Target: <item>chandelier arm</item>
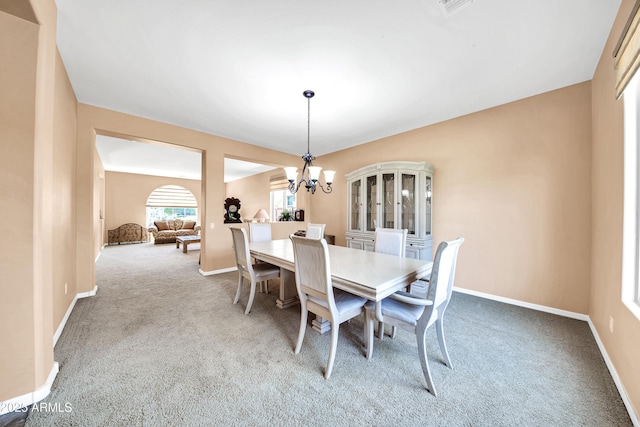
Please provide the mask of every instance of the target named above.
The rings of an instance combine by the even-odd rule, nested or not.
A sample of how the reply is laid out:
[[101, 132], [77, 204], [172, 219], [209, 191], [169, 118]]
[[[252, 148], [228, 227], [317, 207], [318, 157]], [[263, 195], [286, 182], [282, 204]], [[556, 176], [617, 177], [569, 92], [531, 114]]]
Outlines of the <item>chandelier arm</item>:
[[325, 189], [323, 185], [322, 185], [319, 180], [317, 183], [320, 188], [321, 188], [324, 193], [328, 194], [332, 192], [332, 188], [331, 184], [327, 184], [327, 188]]

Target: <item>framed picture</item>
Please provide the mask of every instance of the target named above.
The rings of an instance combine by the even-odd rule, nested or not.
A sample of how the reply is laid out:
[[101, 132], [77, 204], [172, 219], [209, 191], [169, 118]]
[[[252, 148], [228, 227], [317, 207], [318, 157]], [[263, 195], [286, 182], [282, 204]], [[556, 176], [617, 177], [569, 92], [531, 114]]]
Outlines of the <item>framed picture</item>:
[[295, 197], [294, 195], [290, 195], [288, 196], [287, 197], [287, 206], [294, 206], [295, 202]]

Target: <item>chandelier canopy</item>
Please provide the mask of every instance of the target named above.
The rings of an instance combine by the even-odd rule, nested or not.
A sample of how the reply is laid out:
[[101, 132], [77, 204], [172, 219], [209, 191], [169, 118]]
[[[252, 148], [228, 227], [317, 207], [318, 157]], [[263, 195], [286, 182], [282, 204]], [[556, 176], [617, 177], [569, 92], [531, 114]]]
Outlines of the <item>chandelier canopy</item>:
[[336, 172], [332, 170], [325, 170], [324, 173], [326, 184], [326, 188], [320, 183], [319, 178], [322, 167], [317, 166], [313, 166], [312, 161], [316, 159], [310, 152], [310, 99], [316, 94], [310, 90], [305, 90], [302, 95], [307, 98], [308, 104], [308, 117], [307, 152], [301, 157], [304, 161], [301, 179], [298, 181], [297, 167], [284, 167], [289, 183], [289, 189], [292, 193], [296, 193], [304, 182], [304, 188], [314, 194], [318, 186], [326, 193], [331, 193], [332, 189], [331, 185], [333, 181]]

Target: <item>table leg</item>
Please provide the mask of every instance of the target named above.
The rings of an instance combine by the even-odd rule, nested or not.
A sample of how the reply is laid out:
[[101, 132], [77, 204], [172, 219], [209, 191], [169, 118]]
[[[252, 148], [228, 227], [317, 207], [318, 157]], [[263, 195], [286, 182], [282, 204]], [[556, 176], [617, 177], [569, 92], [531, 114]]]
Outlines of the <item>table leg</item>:
[[316, 315], [316, 317], [312, 322], [312, 329], [322, 334], [331, 330], [331, 323], [326, 319], [322, 317]]
[[186, 255], [188, 248], [187, 250], [188, 246], [188, 242], [186, 241], [184, 242], [183, 243], [183, 253], [185, 253]]
[[295, 281], [295, 276], [293, 272], [281, 268], [280, 273], [280, 292], [279, 297], [276, 301], [277, 308], [284, 309], [293, 306], [299, 303]]
[[176, 248], [178, 249], [180, 245], [180, 241], [178, 240], [176, 240]]

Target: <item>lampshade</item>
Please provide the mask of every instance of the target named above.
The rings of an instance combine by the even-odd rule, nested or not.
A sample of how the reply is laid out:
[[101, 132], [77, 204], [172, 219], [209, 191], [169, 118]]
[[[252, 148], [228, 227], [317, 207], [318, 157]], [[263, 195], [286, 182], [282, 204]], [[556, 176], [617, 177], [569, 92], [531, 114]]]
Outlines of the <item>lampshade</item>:
[[322, 168], [318, 166], [310, 166], [308, 167], [309, 173], [309, 179], [315, 182], [316, 181], [319, 179], [320, 173], [320, 172]]
[[265, 209], [260, 208], [256, 213], [253, 218], [259, 220], [259, 222], [264, 222], [265, 220], [269, 220], [270, 217], [269, 216]]
[[284, 168], [287, 176], [287, 179], [290, 181], [296, 181], [297, 179], [297, 167], [286, 167]]
[[326, 183], [329, 184], [333, 183], [333, 180], [336, 173], [336, 171], [330, 170], [325, 170], [324, 173]]

